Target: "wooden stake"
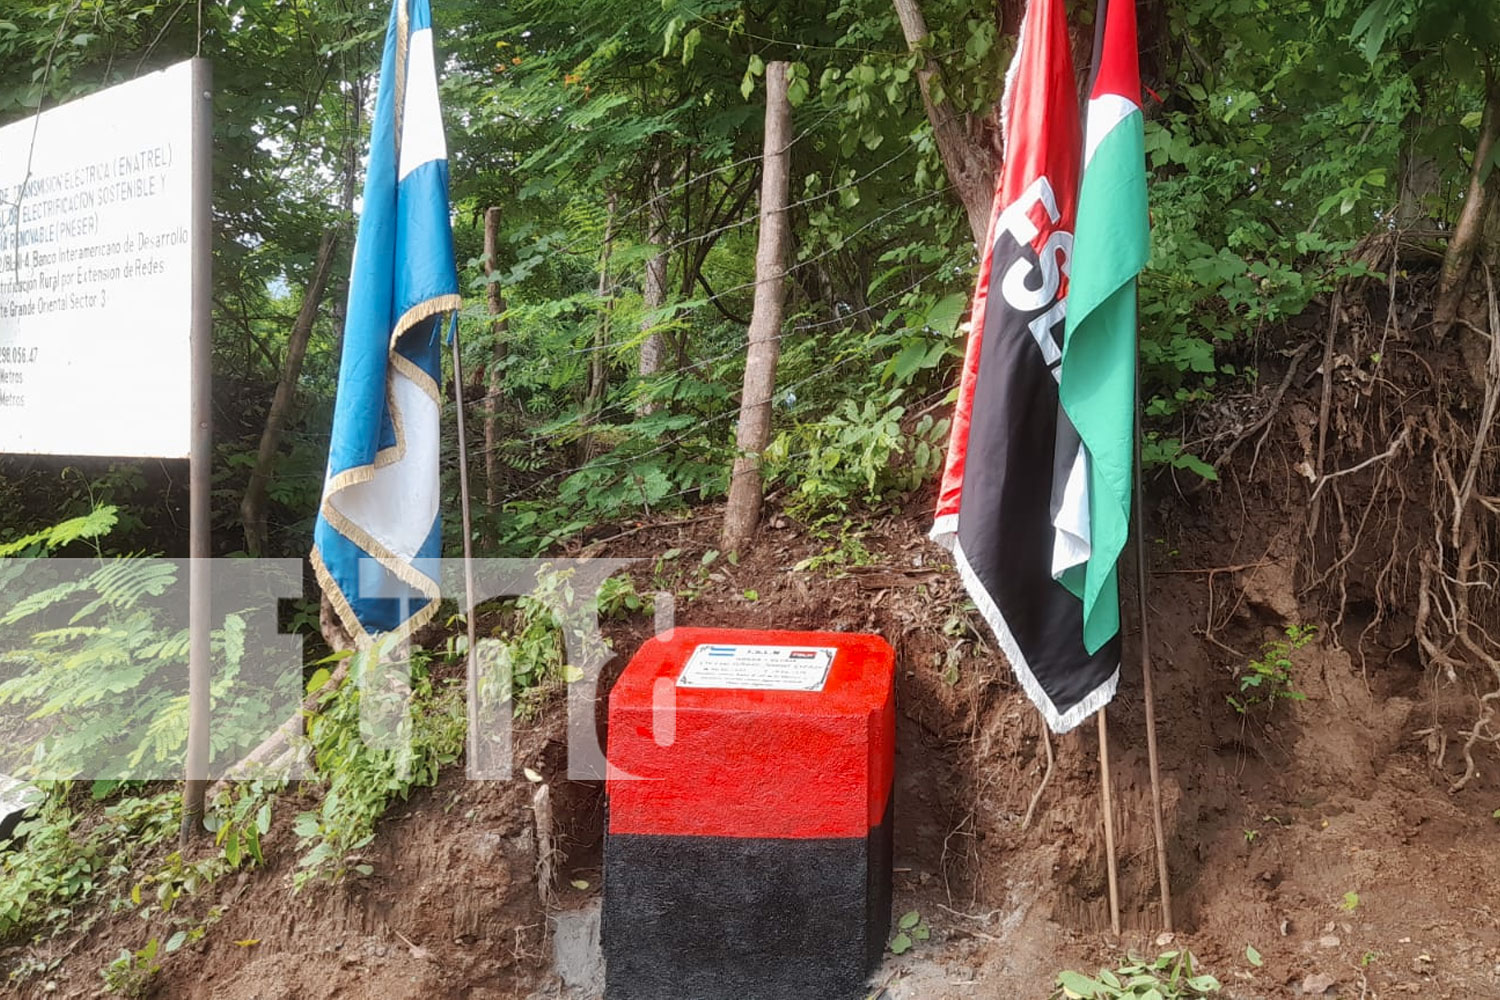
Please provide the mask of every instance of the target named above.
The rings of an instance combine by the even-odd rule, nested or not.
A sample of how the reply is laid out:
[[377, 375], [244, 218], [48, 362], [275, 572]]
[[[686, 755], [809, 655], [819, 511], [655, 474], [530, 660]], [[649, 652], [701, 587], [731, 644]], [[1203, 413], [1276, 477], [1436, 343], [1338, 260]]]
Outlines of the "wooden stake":
[[478, 723], [478, 686], [476, 653], [477, 629], [475, 610], [471, 513], [461, 351], [455, 322], [452, 329], [451, 344], [454, 381], [462, 530], [462, 545], [465, 589], [464, 608], [467, 628], [466, 680], [468, 735], [467, 748], [468, 767], [471, 771], [478, 766], [480, 737]]
[[1135, 414], [1136, 455], [1135, 462], [1135, 518], [1138, 614], [1149, 768], [1153, 810], [1153, 825], [1157, 862], [1163, 929], [1168, 932], [1174, 931], [1168, 862], [1165, 842], [1151, 656], [1149, 636], [1146, 592], [1147, 579], [1143, 479], [1140, 457], [1142, 440], [1141, 411], [1138, 399]]
[[1111, 773], [1106, 714], [1106, 709], [1100, 709], [1096, 714], [1098, 726], [1099, 753], [1107, 862], [1107, 869], [1111, 925], [1113, 933], [1117, 938], [1121, 933], [1117, 862], [1115, 839]]
[[484, 219], [484, 244], [487, 302], [489, 314], [497, 318], [491, 321], [491, 335], [494, 339], [483, 407], [485, 490], [486, 511], [493, 517], [500, 503], [499, 422], [499, 396], [503, 377], [498, 363], [505, 355], [509, 321], [504, 319], [505, 305], [502, 286], [495, 278], [497, 267], [498, 239], [501, 211], [497, 205], [487, 208]]
[[753, 309], [749, 331], [734, 461], [722, 532], [721, 548], [728, 552], [743, 551], [757, 529], [764, 500], [760, 461], [769, 440], [774, 390], [786, 300], [786, 260], [790, 239], [788, 209], [791, 133], [791, 107], [788, 96], [788, 63], [772, 61], [764, 68], [767, 94], [758, 249]]

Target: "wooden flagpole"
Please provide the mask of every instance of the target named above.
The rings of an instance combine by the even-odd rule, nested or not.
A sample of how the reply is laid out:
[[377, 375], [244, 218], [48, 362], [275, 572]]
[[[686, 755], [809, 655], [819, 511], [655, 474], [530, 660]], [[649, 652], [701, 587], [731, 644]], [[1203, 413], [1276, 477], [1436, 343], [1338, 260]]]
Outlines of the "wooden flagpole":
[[[1153, 821], [1163, 928], [1167, 932], [1174, 931], [1168, 862], [1165, 842], [1151, 656], [1147, 612], [1147, 579], [1143, 480], [1141, 453], [1143, 439], [1140, 401], [1138, 397], [1135, 409], [1135, 439], [1134, 487], [1138, 615], [1149, 768], [1153, 810]], [[1140, 376], [1137, 372], [1137, 398], [1139, 394]]]
[[468, 767], [472, 773], [479, 761], [478, 702], [478, 684], [475, 655], [477, 630], [475, 615], [471, 511], [463, 388], [464, 384], [456, 314], [450, 336], [454, 377], [461, 509], [465, 590], [464, 609], [467, 628], [466, 685], [468, 733], [467, 747]]
[[1098, 726], [1099, 755], [1107, 862], [1107, 870], [1111, 927], [1114, 935], [1118, 937], [1121, 933], [1117, 858], [1115, 840], [1114, 818], [1106, 710], [1102, 708], [1096, 714]]

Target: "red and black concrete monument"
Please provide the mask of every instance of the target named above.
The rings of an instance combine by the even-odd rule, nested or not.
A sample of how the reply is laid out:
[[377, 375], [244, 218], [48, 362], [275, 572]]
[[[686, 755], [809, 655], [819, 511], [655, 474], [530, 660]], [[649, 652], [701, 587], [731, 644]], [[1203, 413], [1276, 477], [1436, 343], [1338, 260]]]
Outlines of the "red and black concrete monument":
[[603, 929], [608, 1000], [858, 1000], [883, 951], [890, 923], [894, 738], [894, 651], [876, 635], [680, 628], [644, 643], [609, 696], [608, 805]]

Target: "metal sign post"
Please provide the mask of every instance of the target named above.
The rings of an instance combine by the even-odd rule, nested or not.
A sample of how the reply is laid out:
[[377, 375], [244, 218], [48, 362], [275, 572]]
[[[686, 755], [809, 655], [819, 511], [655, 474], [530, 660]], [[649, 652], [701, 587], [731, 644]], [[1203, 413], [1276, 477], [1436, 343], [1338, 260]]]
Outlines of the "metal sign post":
[[190, 460], [189, 615], [189, 721], [182, 837], [200, 829], [210, 762], [210, 573], [212, 127], [211, 69], [208, 61], [194, 58], [37, 113], [0, 129], [0, 362], [0, 453]]
[[212, 74], [210, 62], [200, 58], [192, 60], [192, 204], [193, 256], [191, 266], [192, 302], [191, 350], [192, 364], [190, 467], [189, 614], [190, 644], [189, 667], [189, 727], [180, 839], [184, 844], [202, 827], [210, 761], [209, 731], [211, 672], [211, 551], [210, 490], [212, 447], [212, 209]]

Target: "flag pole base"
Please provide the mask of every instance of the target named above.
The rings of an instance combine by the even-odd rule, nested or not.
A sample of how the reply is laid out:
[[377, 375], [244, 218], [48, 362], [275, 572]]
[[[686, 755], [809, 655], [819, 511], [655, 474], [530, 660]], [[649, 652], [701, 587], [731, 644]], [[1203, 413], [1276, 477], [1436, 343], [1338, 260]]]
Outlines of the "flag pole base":
[[1110, 917], [1112, 933], [1118, 938], [1121, 933], [1121, 925], [1118, 880], [1118, 867], [1115, 837], [1114, 814], [1106, 710], [1100, 709], [1096, 714], [1099, 743], [1099, 758], [1105, 838]]

